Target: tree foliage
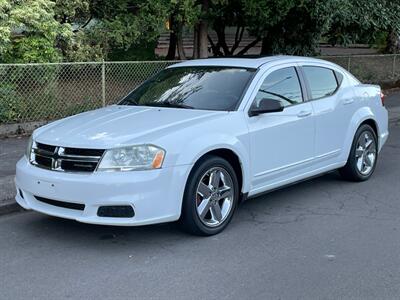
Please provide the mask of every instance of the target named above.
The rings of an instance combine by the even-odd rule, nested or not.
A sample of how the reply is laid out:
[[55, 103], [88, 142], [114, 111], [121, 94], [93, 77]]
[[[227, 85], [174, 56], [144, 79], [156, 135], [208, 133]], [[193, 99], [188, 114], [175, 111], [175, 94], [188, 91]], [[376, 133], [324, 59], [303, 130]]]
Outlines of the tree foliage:
[[152, 0], [138, 1], [118, 0], [112, 1], [96, 0], [0, 0], [0, 62], [51, 62], [63, 60], [80, 61], [105, 59], [112, 49], [127, 49], [144, 41], [148, 42], [156, 40], [160, 33], [165, 27], [165, 22], [171, 9], [171, 2], [166, 0]]
[[250, 27], [257, 35], [262, 37], [262, 54], [278, 54], [301, 55], [315, 55], [320, 40], [323, 33], [329, 28], [332, 14], [333, 0], [294, 0], [290, 1], [284, 0], [269, 6], [270, 10], [268, 14], [263, 14], [261, 18], [255, 19]]
[[336, 0], [334, 6], [341, 9], [336, 9], [332, 17], [332, 24], [324, 34], [332, 45], [340, 44], [345, 45], [356, 42], [372, 42], [380, 32], [392, 33], [397, 40], [400, 32], [400, 1], [396, 0], [371, 0], [367, 1], [363, 0]]
[[[242, 55], [257, 44], [261, 42], [261, 54], [289, 54], [308, 55], [315, 54], [319, 43], [323, 38], [333, 45], [339, 44], [346, 45], [357, 42], [371, 42], [383, 33], [387, 36], [387, 52], [397, 52], [400, 47], [399, 37], [400, 29], [400, 0], [227, 0], [34, 0], [0, 0], [0, 62], [43, 62], [96, 60], [118, 58], [118, 53], [130, 51], [143, 46], [155, 45], [160, 34], [168, 30], [170, 34], [170, 45], [168, 58], [174, 58], [177, 52], [180, 59], [184, 59], [188, 55], [184, 53], [183, 36], [185, 32], [193, 32], [194, 57], [206, 57], [209, 43], [214, 56]], [[234, 31], [233, 42], [229, 43], [226, 37], [227, 28]], [[247, 44], [243, 44], [243, 37], [247, 31], [254, 39]]]
[[72, 35], [72, 27], [66, 24], [61, 24], [54, 19], [54, 3], [47, 0], [30, 0], [12, 1], [0, 0], [0, 9], [1, 13], [0, 26], [0, 33], [1, 37], [0, 46], [1, 61], [6, 62], [48, 62], [59, 61], [62, 57], [60, 51], [56, 46], [58, 38], [66, 39], [70, 39]]

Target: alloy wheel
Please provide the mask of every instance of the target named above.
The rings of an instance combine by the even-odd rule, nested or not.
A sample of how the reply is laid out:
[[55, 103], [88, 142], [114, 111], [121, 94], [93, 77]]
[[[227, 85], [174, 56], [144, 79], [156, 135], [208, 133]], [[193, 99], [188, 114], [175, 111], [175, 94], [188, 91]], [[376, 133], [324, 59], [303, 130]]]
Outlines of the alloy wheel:
[[218, 167], [213, 167], [204, 173], [198, 185], [196, 192], [196, 211], [202, 223], [210, 227], [216, 227], [223, 223], [227, 218], [232, 210], [235, 193], [233, 186], [233, 181], [230, 175], [224, 168]]
[[375, 140], [371, 132], [365, 131], [360, 136], [357, 143], [355, 154], [357, 170], [364, 176], [369, 175], [373, 169], [375, 162], [377, 153], [376, 144]]

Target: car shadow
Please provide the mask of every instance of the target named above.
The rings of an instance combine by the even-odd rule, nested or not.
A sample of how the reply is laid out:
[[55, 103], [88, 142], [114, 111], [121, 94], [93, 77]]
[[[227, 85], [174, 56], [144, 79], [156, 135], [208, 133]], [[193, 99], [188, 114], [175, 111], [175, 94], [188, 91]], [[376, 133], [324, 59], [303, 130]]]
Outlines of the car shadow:
[[[165, 242], [176, 241], [188, 241], [199, 238], [188, 234], [182, 231], [179, 227], [177, 222], [153, 225], [131, 227], [109, 226], [87, 224], [65, 219], [43, 215], [35, 212], [30, 212], [26, 214], [34, 214], [34, 218], [25, 224], [25, 229], [31, 233], [36, 235], [40, 233], [45, 234], [46, 239], [52, 239], [61, 240], [69, 244], [72, 243], [91, 245], [95, 247], [106, 244], [111, 245], [132, 245], [136, 243], [147, 243], [150, 241]], [[271, 211], [283, 209], [298, 204], [298, 195], [311, 189], [317, 189], [327, 185], [334, 185], [339, 181], [343, 182], [337, 173], [333, 172], [325, 175], [283, 188], [255, 198], [250, 199], [241, 204], [231, 225], [221, 234], [223, 235], [231, 233], [231, 227], [235, 227], [241, 223], [242, 216], [246, 211], [255, 214], [262, 210], [269, 210]], [[86, 243], [89, 241], [93, 243]]]
[[[29, 230], [36, 232], [40, 231], [44, 229], [47, 237], [57, 239], [61, 238], [66, 241], [83, 240], [97, 241], [107, 243], [111, 243], [116, 244], [124, 242], [136, 241], [144, 239], [161, 239], [168, 236], [177, 238], [187, 234], [180, 231], [177, 223], [170, 223], [142, 226], [135, 226], [131, 227], [125, 226], [111, 226], [88, 224], [79, 222], [72, 220], [37, 214], [38, 217], [29, 223]], [[35, 214], [37, 212], [31, 212]]]

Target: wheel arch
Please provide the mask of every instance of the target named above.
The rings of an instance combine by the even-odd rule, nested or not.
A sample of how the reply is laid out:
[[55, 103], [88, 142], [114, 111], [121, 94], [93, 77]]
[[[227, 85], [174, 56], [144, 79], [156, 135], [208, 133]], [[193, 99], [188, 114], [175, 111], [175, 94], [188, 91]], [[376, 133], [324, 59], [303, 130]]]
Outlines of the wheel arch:
[[357, 129], [363, 125], [366, 125], [364, 124], [371, 126], [375, 133], [377, 138], [377, 142], [379, 140], [378, 138], [379, 136], [378, 125], [376, 121], [372, 118], [367, 118], [369, 119], [366, 119], [361, 123], [360, 124], [357, 128]]
[[347, 161], [355, 135], [358, 129], [361, 125], [367, 124], [371, 126], [375, 133], [377, 138], [377, 142], [379, 145], [379, 126], [376, 120], [372, 111], [368, 107], [364, 107], [359, 110], [354, 114], [349, 127], [345, 141], [344, 149], [343, 154], [344, 152], [343, 160]]
[[249, 176], [246, 171], [248, 171], [247, 162], [243, 156], [239, 151], [236, 151], [230, 147], [224, 146], [208, 149], [198, 154], [192, 167], [189, 174], [190, 174], [201, 161], [201, 160], [210, 155], [217, 156], [223, 158], [229, 162], [233, 168], [237, 177], [242, 196], [248, 194], [249, 186]]

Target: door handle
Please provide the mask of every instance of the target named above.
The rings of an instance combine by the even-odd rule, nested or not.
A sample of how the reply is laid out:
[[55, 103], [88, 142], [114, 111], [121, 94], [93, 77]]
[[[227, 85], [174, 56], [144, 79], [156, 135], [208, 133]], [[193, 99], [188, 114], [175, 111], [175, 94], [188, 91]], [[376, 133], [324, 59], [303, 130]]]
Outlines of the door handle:
[[301, 118], [306, 117], [312, 114], [312, 112], [310, 111], [301, 111], [296, 115]]
[[352, 98], [348, 98], [350, 99], [345, 99], [343, 102], [344, 105], [346, 105], [350, 104], [354, 102], [354, 99]]

